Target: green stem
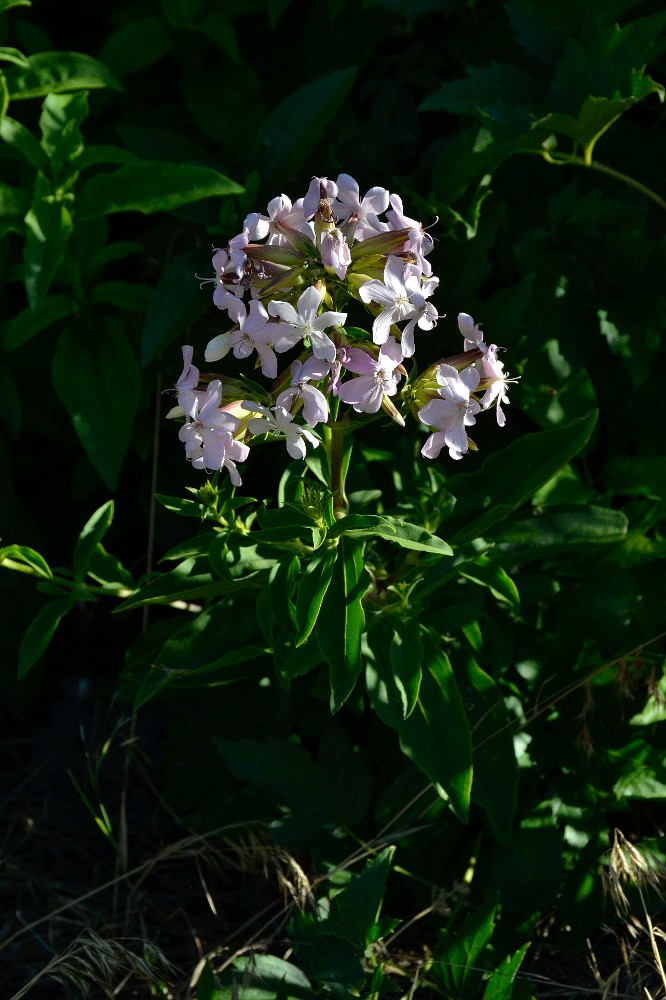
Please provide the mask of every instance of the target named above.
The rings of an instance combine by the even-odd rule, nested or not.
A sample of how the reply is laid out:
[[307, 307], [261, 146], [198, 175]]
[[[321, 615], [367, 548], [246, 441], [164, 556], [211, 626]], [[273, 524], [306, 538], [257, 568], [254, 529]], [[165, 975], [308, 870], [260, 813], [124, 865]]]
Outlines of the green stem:
[[349, 504], [345, 491], [344, 433], [344, 425], [337, 423], [331, 427], [330, 448], [329, 457], [331, 476], [331, 481], [330, 485], [333, 496], [333, 510], [336, 521], [348, 513]]
[[535, 153], [553, 165], [569, 165], [585, 167], [606, 175], [627, 185], [657, 204], [662, 210], [666, 211], [666, 200], [660, 196], [653, 190], [631, 176], [597, 161], [568, 154], [552, 154], [546, 151], [540, 150], [528, 151]]

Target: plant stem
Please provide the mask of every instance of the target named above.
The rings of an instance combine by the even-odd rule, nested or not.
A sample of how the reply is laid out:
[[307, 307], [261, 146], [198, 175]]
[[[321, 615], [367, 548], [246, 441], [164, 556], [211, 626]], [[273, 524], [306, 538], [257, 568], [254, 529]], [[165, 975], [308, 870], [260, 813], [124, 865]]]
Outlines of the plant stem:
[[657, 204], [662, 210], [666, 211], [666, 200], [659, 195], [653, 190], [631, 176], [597, 161], [569, 154], [552, 154], [546, 151], [540, 150], [528, 151], [524, 152], [534, 152], [553, 165], [569, 165], [585, 167], [604, 174], [627, 185]]
[[345, 425], [336, 421], [328, 426], [328, 454], [330, 474], [330, 488], [333, 495], [333, 511], [335, 519], [338, 520], [347, 514], [349, 505], [345, 492], [345, 478], [347, 464], [344, 447]]

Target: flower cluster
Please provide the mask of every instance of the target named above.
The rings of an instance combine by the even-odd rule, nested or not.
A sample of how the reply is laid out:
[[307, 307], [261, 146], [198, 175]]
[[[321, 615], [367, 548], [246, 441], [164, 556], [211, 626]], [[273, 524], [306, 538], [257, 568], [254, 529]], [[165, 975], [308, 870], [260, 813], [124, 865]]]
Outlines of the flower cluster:
[[[495, 406], [499, 425], [504, 426], [508, 381], [495, 344], [486, 345], [478, 324], [466, 313], [457, 319], [464, 340], [463, 352], [433, 364], [420, 377], [409, 380], [404, 362], [415, 355], [417, 331], [432, 331], [440, 317], [431, 299], [439, 284], [428, 259], [434, 240], [418, 221], [406, 216], [400, 196], [375, 186], [361, 196], [358, 183], [346, 173], [333, 180], [314, 176], [304, 197], [293, 203], [284, 193], [267, 204], [267, 214], [250, 213], [241, 232], [213, 254], [213, 302], [228, 318], [230, 329], [212, 339], [205, 349], [205, 362], [214, 364], [231, 352], [239, 361], [256, 353], [256, 365], [272, 384], [262, 396], [254, 386], [214, 374], [202, 375], [193, 364], [193, 347], [183, 347], [184, 369], [176, 384], [178, 405], [169, 415], [187, 417], [179, 435], [194, 466], [212, 472], [226, 467], [234, 484], [241, 483], [236, 463], [247, 460], [253, 439], [266, 435], [284, 438], [290, 456], [304, 459], [307, 446], [318, 447], [317, 425], [340, 421], [339, 403], [347, 404], [358, 413], [376, 414], [381, 408], [402, 427], [405, 419], [396, 402], [432, 430], [421, 451], [426, 458], [436, 458], [445, 445], [454, 460], [476, 448], [466, 432], [481, 411]], [[349, 307], [364, 309], [372, 315], [371, 331], [346, 326]], [[284, 371], [278, 371], [278, 355], [297, 349], [298, 355]]]

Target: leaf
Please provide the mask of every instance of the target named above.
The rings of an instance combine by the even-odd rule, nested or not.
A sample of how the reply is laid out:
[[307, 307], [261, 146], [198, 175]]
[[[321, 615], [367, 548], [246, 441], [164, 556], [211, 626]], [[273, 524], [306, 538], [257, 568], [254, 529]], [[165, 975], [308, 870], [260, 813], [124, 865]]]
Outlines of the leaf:
[[3, 61], [12, 63], [22, 67], [29, 67], [29, 63], [27, 57], [17, 49], [13, 47], [0, 46], [0, 61]]
[[496, 902], [492, 901], [468, 915], [456, 931], [442, 930], [433, 951], [432, 977], [441, 986], [445, 996], [454, 997], [458, 1000], [476, 1000], [484, 969], [483, 955], [493, 935], [498, 907]]
[[419, 623], [414, 619], [398, 619], [395, 624], [389, 650], [390, 665], [394, 681], [402, 702], [402, 716], [407, 719], [415, 709], [418, 699], [422, 677], [422, 665], [425, 661], [423, 645]]
[[515, 611], [520, 611], [520, 597], [515, 583], [499, 565], [491, 559], [482, 555], [471, 562], [466, 562], [460, 570], [460, 575], [488, 588], [498, 601], [510, 604]]
[[86, 183], [81, 193], [78, 212], [82, 219], [92, 219], [116, 212], [136, 211], [146, 214], [162, 211], [166, 212], [201, 199], [243, 193], [243, 187], [212, 168], [187, 164], [179, 164], [162, 161], [141, 161], [125, 165], [110, 173], [98, 174]]
[[107, 65], [121, 78], [138, 71], [154, 63], [178, 45], [179, 39], [178, 33], [169, 29], [162, 19], [155, 17], [132, 17], [107, 37], [100, 52], [101, 59]]
[[61, 189], [54, 193], [53, 186], [40, 173], [37, 178], [31, 207], [25, 218], [27, 232], [24, 250], [25, 272], [25, 284], [29, 302], [33, 308], [42, 302], [65, 255], [65, 249], [73, 228], [72, 214], [73, 196], [65, 194]]
[[109, 500], [99, 508], [95, 512], [86, 523], [77, 540], [73, 557], [73, 569], [76, 579], [81, 581], [86, 574], [97, 545], [105, 535], [113, 520], [114, 508], [113, 500]]
[[108, 585], [115, 589], [119, 588], [135, 589], [136, 584], [132, 575], [115, 556], [106, 551], [102, 544], [98, 542], [93, 552], [87, 570], [88, 575], [102, 585]]
[[4, 12], [17, 6], [31, 6], [31, 0], [0, 0], [0, 13], [4, 13]]
[[445, 520], [444, 525], [451, 540], [459, 545], [483, 535], [528, 499], [563, 466], [585, 447], [596, 424], [598, 413], [594, 410], [586, 416], [554, 429], [525, 435], [503, 449], [489, 456], [477, 472], [455, 475], [448, 480], [447, 489], [458, 499], [451, 514]]
[[337, 113], [354, 82], [358, 73], [358, 67], [350, 66], [327, 74], [304, 85], [280, 103], [265, 119], [259, 130], [253, 158], [261, 168], [276, 174], [298, 169], [305, 160]]
[[188, 498], [173, 497], [161, 494], [155, 494], [155, 498], [168, 510], [186, 517], [195, 517], [201, 520], [204, 509], [202, 504]]
[[12, 68], [6, 74], [11, 100], [34, 98], [54, 93], [101, 88], [122, 89], [121, 85], [107, 67], [91, 56], [73, 52], [44, 52], [28, 57], [29, 68]]
[[439, 639], [424, 631], [424, 668], [416, 707], [410, 716], [398, 725], [401, 749], [427, 776], [432, 782], [446, 793], [454, 813], [461, 822], [467, 822], [472, 784], [472, 750], [471, 733], [464, 706], [448, 657], [439, 647]]
[[307, 640], [316, 624], [324, 599], [332, 578], [338, 550], [331, 548], [327, 548], [313, 557], [308, 563], [299, 581], [296, 602], [296, 629], [295, 646], [299, 647]]
[[140, 369], [120, 325], [107, 316], [106, 322], [93, 329], [82, 323], [66, 328], [59, 337], [53, 360], [53, 379], [57, 394], [69, 413], [80, 441], [91, 462], [109, 489], [114, 491], [131, 436], [141, 388]]
[[90, 302], [111, 304], [124, 311], [144, 313], [153, 297], [154, 289], [150, 286], [134, 282], [117, 280], [113, 281], [101, 282], [93, 287], [90, 297]]
[[531, 942], [528, 941], [512, 955], [506, 957], [496, 970], [488, 981], [483, 996], [483, 1000], [512, 1000], [514, 992], [514, 984], [516, 976]]
[[5, 547], [0, 548], [0, 566], [5, 559], [17, 561], [31, 568], [34, 574], [51, 580], [53, 576], [51, 569], [45, 559], [37, 552], [30, 547], [13, 544]]
[[23, 679], [30, 669], [41, 657], [50, 643], [62, 617], [71, 609], [74, 603], [74, 596], [54, 598], [43, 607], [30, 624], [21, 643], [19, 653], [18, 676], [19, 680]]
[[145, 366], [157, 358], [177, 338], [183, 337], [184, 332], [211, 304], [210, 297], [203, 292], [196, 273], [205, 258], [200, 250], [191, 250], [174, 258], [163, 273], [154, 291], [146, 312], [141, 345], [141, 363]]
[[325, 593], [316, 628], [316, 637], [322, 653], [330, 669], [331, 699], [331, 710], [336, 713], [352, 692], [362, 666], [360, 646], [365, 620], [362, 602], [369, 580], [364, 561], [364, 543], [343, 536], [340, 543], [331, 581]]
[[233, 961], [232, 965], [234, 972], [231, 977], [231, 986], [214, 991], [208, 1000], [285, 1000], [305, 1000], [316, 997], [309, 981], [300, 968], [273, 955], [256, 953], [249, 956], [241, 956]]
[[452, 549], [443, 539], [431, 534], [423, 528], [405, 521], [389, 516], [349, 514], [339, 520], [329, 529], [329, 538], [344, 535], [355, 538], [381, 537], [407, 549], [435, 553], [442, 555], [452, 555]]
[[485, 811], [495, 835], [501, 842], [506, 843], [512, 835], [518, 790], [518, 771], [513, 742], [513, 732], [502, 696], [494, 680], [476, 662], [471, 656], [465, 664], [465, 675], [460, 684], [470, 724], [473, 729], [473, 746], [474, 780], [471, 799]]
[[38, 140], [24, 125], [10, 117], [6, 116], [0, 120], [0, 138], [18, 150], [28, 161], [35, 168], [45, 174], [49, 172], [49, 162], [48, 157]]
[[235, 584], [222, 581], [209, 572], [201, 572], [201, 561], [191, 558], [184, 561], [172, 571], [160, 575], [150, 581], [115, 609], [115, 612], [125, 611], [141, 606], [155, 604], [168, 604], [178, 601], [185, 602], [205, 596], [218, 595], [232, 592]]
[[364, 949], [372, 940], [372, 932], [379, 917], [395, 847], [389, 846], [380, 851], [376, 856], [368, 861], [360, 875], [352, 876], [351, 880], [343, 891], [336, 895], [332, 903], [330, 916], [327, 922], [327, 929], [329, 933]]
[[77, 304], [69, 295], [59, 294], [44, 297], [34, 309], [26, 308], [16, 315], [7, 325], [4, 336], [4, 346], [7, 351], [11, 351], [23, 345], [43, 330], [75, 312], [77, 308]]
[[587, 547], [615, 543], [623, 540], [627, 536], [628, 521], [626, 515], [620, 511], [594, 506], [563, 506], [547, 508], [544, 513], [536, 513], [528, 519], [513, 520], [503, 526], [494, 536], [497, 542], [494, 551], [496, 558], [505, 563], [520, 564], [533, 559], [573, 551], [588, 552]]
[[612, 458], [603, 469], [602, 478], [604, 485], [613, 492], [624, 495], [646, 496], [651, 499], [666, 500], [666, 457], [658, 455], [629, 457], [619, 456]]

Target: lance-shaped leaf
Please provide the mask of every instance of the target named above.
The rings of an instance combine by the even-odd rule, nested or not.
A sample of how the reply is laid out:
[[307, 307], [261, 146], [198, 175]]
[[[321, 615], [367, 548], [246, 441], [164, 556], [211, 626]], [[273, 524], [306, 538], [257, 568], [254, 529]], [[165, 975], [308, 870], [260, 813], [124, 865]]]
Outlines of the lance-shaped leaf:
[[73, 570], [77, 580], [82, 580], [86, 574], [91, 563], [97, 545], [105, 535], [113, 520], [114, 506], [113, 501], [109, 500], [97, 510], [93, 514], [83, 528], [76, 543], [73, 559]]
[[401, 749], [448, 798], [455, 814], [461, 822], [467, 822], [472, 784], [472, 739], [463, 701], [447, 655], [440, 649], [438, 639], [424, 631], [424, 668], [417, 703], [413, 712], [398, 725]]
[[69, 412], [77, 434], [91, 462], [111, 491], [115, 488], [126, 451], [129, 445], [140, 392], [140, 372], [138, 363], [119, 324], [108, 316], [104, 325], [93, 328], [81, 324], [66, 328], [60, 336], [53, 359], [53, 379], [57, 393]]
[[6, 74], [9, 93], [12, 100], [34, 98], [49, 94], [100, 88], [122, 89], [120, 84], [107, 67], [91, 56], [73, 52], [43, 52], [28, 57], [28, 67], [13, 66]]
[[23, 566], [27, 567], [29, 571], [35, 575], [49, 579], [53, 578], [52, 572], [48, 564], [41, 554], [29, 547], [15, 544], [0, 548], [0, 566], [5, 562], [9, 564], [13, 562], [18, 562]]
[[562, 467], [584, 448], [593, 432], [598, 416], [597, 410], [554, 429], [525, 435], [503, 449], [489, 456], [477, 472], [456, 475], [447, 482], [447, 489], [458, 499], [455, 507], [444, 523], [447, 534], [457, 544], [462, 544], [486, 533], [528, 499]]
[[424, 528], [390, 516], [351, 514], [340, 519], [329, 531], [329, 538], [344, 535], [354, 538], [382, 537], [404, 548], [444, 555], [452, 555], [452, 548], [440, 538], [431, 534]]
[[337, 112], [359, 72], [355, 65], [333, 71], [306, 84], [283, 100], [267, 117], [259, 131], [254, 160], [262, 161], [273, 174], [297, 167], [303, 162]]
[[299, 647], [307, 640], [316, 624], [324, 599], [332, 578], [337, 555], [337, 549], [328, 548], [312, 558], [307, 565], [299, 582], [296, 600], [296, 629], [295, 646]]
[[202, 253], [198, 250], [191, 250], [174, 258], [166, 268], [154, 291], [146, 312], [141, 347], [141, 363], [146, 366], [157, 357], [197, 319], [211, 305], [210, 298], [201, 290], [199, 282], [194, 278], [197, 269], [202, 267]]
[[201, 199], [244, 193], [241, 186], [213, 168], [188, 164], [179, 164], [162, 161], [142, 161], [127, 164], [112, 172], [97, 175], [87, 182], [81, 194], [78, 212], [83, 219], [92, 219], [116, 212], [133, 211], [149, 214], [160, 211], [169, 211]]
[[369, 578], [364, 562], [364, 542], [343, 537], [340, 543], [331, 581], [326, 592], [316, 626], [316, 636], [322, 653], [330, 669], [331, 697], [331, 708], [333, 712], [337, 711], [352, 692], [362, 665], [360, 649], [365, 620], [362, 599], [367, 589]]
[[24, 251], [26, 292], [31, 306], [35, 307], [42, 302], [64, 257], [67, 243], [73, 228], [72, 216], [73, 196], [59, 191], [55, 192], [51, 183], [42, 175], [38, 174], [31, 208], [25, 216], [26, 236]]
[[39, 660], [49, 645], [62, 618], [73, 606], [75, 598], [71, 596], [57, 597], [47, 603], [32, 621], [26, 632], [21, 644], [19, 652], [18, 676], [21, 680], [33, 665]]

